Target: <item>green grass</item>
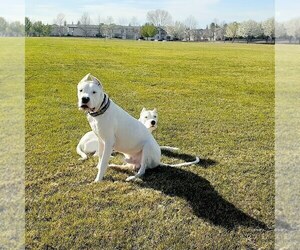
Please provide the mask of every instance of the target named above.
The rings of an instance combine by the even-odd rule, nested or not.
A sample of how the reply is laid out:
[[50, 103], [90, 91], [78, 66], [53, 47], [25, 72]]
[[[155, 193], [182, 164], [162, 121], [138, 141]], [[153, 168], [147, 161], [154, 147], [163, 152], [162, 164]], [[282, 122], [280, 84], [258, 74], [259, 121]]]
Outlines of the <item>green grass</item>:
[[[188, 43], [165, 43], [87, 39], [32, 38], [26, 40], [26, 241], [28, 248], [36, 249], [50, 247], [61, 249], [271, 249], [274, 245], [274, 138], [274, 47], [259, 45]], [[94, 184], [97, 159], [91, 159], [79, 163], [75, 148], [82, 135], [90, 129], [84, 114], [77, 109], [76, 85], [83, 76], [89, 72], [100, 78], [106, 91], [113, 100], [136, 118], [142, 108], [158, 108], [160, 118], [158, 130], [154, 134], [159, 144], [180, 147], [180, 153], [164, 155], [163, 162], [174, 163], [192, 159], [194, 154], [201, 157], [201, 164], [181, 168], [161, 167], [147, 172], [145, 177], [133, 183], [124, 182], [129, 173], [108, 169], [103, 182]], [[112, 162], [119, 162], [120, 157], [116, 157]]]
[[300, 66], [300, 46], [294, 45], [286, 45], [278, 44], [276, 48], [276, 100], [276, 163], [275, 167], [276, 171], [276, 204], [275, 208], [276, 224], [276, 241], [275, 245], [276, 249], [295, 249], [299, 248], [300, 235], [298, 230], [300, 222], [299, 222], [300, 184], [299, 180], [300, 174], [298, 170], [299, 162], [299, 148], [300, 136], [299, 115], [300, 95], [300, 86], [299, 84], [300, 74], [299, 70]]
[[24, 248], [24, 232], [25, 222], [24, 209], [25, 205], [24, 194], [24, 181], [25, 145], [24, 138], [25, 134], [24, 123], [25, 94], [24, 87], [24, 57], [25, 45], [24, 38], [6, 38], [0, 37], [0, 83], [1, 87], [0, 104], [0, 189], [0, 249], [20, 249]]

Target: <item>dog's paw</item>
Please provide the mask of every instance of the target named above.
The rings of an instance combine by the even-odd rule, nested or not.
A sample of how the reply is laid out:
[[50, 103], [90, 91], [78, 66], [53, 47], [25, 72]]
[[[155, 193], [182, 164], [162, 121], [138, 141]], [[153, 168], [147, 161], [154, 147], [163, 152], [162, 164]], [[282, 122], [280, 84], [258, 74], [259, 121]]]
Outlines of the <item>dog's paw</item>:
[[127, 182], [132, 181], [136, 179], [136, 176], [131, 176], [126, 179]]
[[86, 157], [82, 157], [77, 160], [81, 161], [84, 161], [88, 158]]
[[96, 178], [94, 181], [94, 183], [102, 182], [101, 181], [101, 179]]

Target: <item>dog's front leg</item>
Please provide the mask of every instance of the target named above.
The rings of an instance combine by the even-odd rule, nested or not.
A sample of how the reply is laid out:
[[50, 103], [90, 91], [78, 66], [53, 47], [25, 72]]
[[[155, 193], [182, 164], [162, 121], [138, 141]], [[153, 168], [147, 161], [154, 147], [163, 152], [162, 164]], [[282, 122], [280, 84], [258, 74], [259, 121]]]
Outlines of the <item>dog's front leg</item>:
[[104, 143], [104, 147], [103, 154], [100, 160], [100, 158], [99, 157], [98, 167], [97, 165], [98, 171], [97, 175], [95, 181], [96, 182], [98, 182], [102, 180], [108, 166], [108, 164], [111, 154], [113, 150], [113, 141], [105, 141]]
[[[103, 143], [102, 139], [99, 138], [98, 140], [99, 142], [98, 141], [98, 146], [96, 151], [93, 156], [96, 157], [97, 157], [101, 158], [103, 154], [104, 147], [104, 143]], [[98, 165], [95, 167], [98, 167], [99, 163]]]

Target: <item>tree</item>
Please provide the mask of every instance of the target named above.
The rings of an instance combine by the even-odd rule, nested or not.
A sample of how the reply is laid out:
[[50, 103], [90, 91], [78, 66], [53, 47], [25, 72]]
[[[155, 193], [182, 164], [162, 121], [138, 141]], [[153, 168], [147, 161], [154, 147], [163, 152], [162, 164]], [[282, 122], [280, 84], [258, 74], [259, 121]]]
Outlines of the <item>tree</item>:
[[300, 18], [294, 18], [284, 24], [286, 31], [287, 35], [289, 38], [290, 44], [292, 40], [294, 37], [297, 41], [298, 39], [300, 44]]
[[268, 42], [269, 38], [270, 38], [272, 42], [272, 40], [275, 36], [275, 25], [274, 18], [270, 18], [268, 19], [263, 22], [262, 23], [262, 27], [263, 33], [266, 38], [266, 42]]
[[83, 14], [79, 22], [80, 24], [80, 26], [79, 26], [82, 30], [84, 34], [84, 35], [86, 38], [89, 34], [89, 27], [91, 20], [90, 22], [90, 17], [88, 13], [87, 12], [83, 13]]
[[151, 24], [152, 24], [156, 27], [158, 27], [163, 28], [172, 23], [172, 18], [170, 14], [167, 11], [158, 9], [157, 10], [151, 11], [150, 10], [147, 14], [147, 21]]
[[138, 26], [139, 26], [139, 24], [138, 19], [134, 16], [133, 16], [130, 21], [129, 26], [133, 26], [134, 37], [137, 38], [138, 38], [139, 32], [140, 30]]
[[129, 26], [138, 26], [139, 24], [137, 17], [134, 16], [130, 19]]
[[276, 22], [275, 25], [275, 37], [278, 38], [283, 38], [287, 36], [287, 32], [285, 27], [283, 23]]
[[225, 42], [225, 38], [226, 34], [227, 25], [224, 20], [219, 26], [216, 32], [217, 34], [215, 35], [221, 39], [221, 40]]
[[115, 26], [113, 17], [112, 16], [108, 16], [106, 20], [106, 23], [108, 27], [108, 34], [111, 39], [113, 36], [113, 31]]
[[23, 25], [18, 21], [13, 22], [9, 23], [9, 24], [7, 28], [7, 35], [10, 36], [24, 36], [24, 25]]
[[0, 36], [2, 36], [6, 35], [6, 31], [8, 26], [8, 22], [2, 17], [0, 17]]
[[117, 24], [122, 25], [120, 26], [124, 26], [127, 25], [129, 23], [128, 19], [124, 17], [119, 17], [118, 20]]
[[113, 31], [115, 26], [113, 17], [109, 16], [105, 19], [103, 27], [103, 29], [104, 36], [107, 38], [112, 38], [113, 36]]
[[299, 44], [300, 44], [300, 19], [298, 19], [298, 23], [296, 27], [295, 34], [296, 41], [297, 39]]
[[253, 20], [249, 20], [243, 22], [239, 25], [238, 34], [244, 38], [246, 38], [247, 42], [247, 43], [252, 40], [253, 37], [257, 37], [261, 35], [262, 35], [262, 30], [260, 24]]
[[54, 24], [56, 24], [58, 28], [58, 32], [59, 36], [62, 36], [64, 34], [64, 30], [65, 16], [63, 13], [59, 13], [54, 21]]
[[215, 40], [217, 27], [218, 27], [216, 23], [212, 22], [210, 25], [210, 39], [214, 41]]
[[233, 22], [229, 24], [228, 24], [226, 28], [226, 31], [225, 36], [231, 39], [233, 43], [235, 39], [236, 39], [239, 27], [239, 24], [237, 22]]
[[192, 38], [193, 36], [193, 39], [195, 35], [195, 31], [197, 27], [197, 20], [192, 15], [188, 17], [185, 21], [185, 30], [186, 40], [190, 41]]
[[152, 24], [147, 23], [141, 27], [141, 34], [142, 36], [147, 38], [147, 41], [149, 37], [152, 37], [156, 35], [157, 33], [157, 28]]
[[103, 35], [102, 36], [103, 30], [103, 24], [101, 20], [101, 18], [99, 15], [97, 21], [97, 25], [98, 33], [95, 35], [98, 37], [102, 37]]
[[32, 23], [28, 17], [25, 17], [25, 32], [26, 36], [29, 36], [31, 32], [32, 24]]
[[166, 30], [169, 35], [171, 35], [174, 40], [182, 40], [184, 38], [185, 32], [185, 28], [186, 28], [184, 24], [178, 21], [175, 21], [177, 22], [171, 24], [166, 27]]
[[39, 36], [41, 36], [43, 33], [44, 26], [42, 22], [40, 21], [36, 21], [38, 22], [34, 22], [32, 26], [32, 30], [34, 34], [34, 35]]
[[43, 33], [42, 31], [43, 36], [50, 36], [52, 30], [52, 26], [48, 24], [44, 25], [43, 26]]

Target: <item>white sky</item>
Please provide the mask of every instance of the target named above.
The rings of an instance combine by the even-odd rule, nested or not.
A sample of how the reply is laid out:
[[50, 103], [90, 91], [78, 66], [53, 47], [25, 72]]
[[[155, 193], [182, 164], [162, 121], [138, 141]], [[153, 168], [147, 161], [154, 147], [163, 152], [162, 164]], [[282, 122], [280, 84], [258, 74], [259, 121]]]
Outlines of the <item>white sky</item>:
[[[300, 16], [300, 0], [199, 0], [26, 0], [26, 15], [35, 21], [40, 20], [46, 23], [52, 23], [58, 13], [64, 13], [68, 22], [77, 22], [83, 13], [88, 11], [94, 23], [98, 22], [99, 15], [103, 21], [108, 15], [114, 17], [114, 22], [119, 23], [127, 24], [134, 15], [141, 25], [146, 21], [146, 15], [149, 10], [162, 9], [167, 10], [176, 20], [183, 21], [191, 14], [197, 19], [199, 26], [204, 26], [212, 22], [215, 18], [219, 21], [239, 21], [253, 19], [260, 21], [275, 15], [277, 19], [283, 21]], [[25, 10], [25, 0], [0, 0], [0, 15], [9, 21], [19, 21], [24, 22]]]

